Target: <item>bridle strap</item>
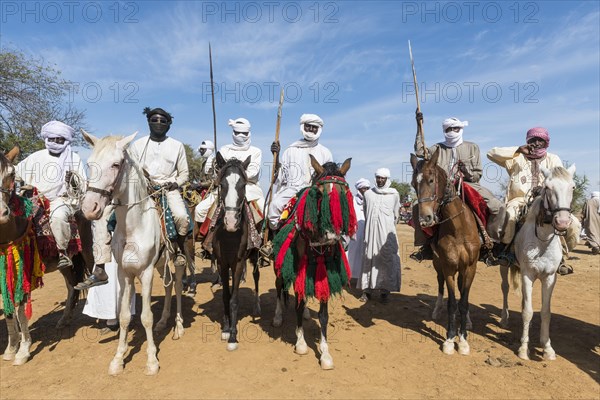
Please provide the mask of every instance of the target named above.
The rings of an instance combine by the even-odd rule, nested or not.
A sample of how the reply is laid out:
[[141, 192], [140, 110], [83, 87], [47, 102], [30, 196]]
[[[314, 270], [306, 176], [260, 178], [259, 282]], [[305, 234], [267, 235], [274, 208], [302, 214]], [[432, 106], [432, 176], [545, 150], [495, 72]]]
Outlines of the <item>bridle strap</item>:
[[86, 192], [92, 192], [97, 193], [108, 198], [110, 202], [111, 199], [112, 201], [113, 191], [113, 190], [108, 191], [108, 190], [98, 188], [90, 186], [88, 186], [86, 190]]

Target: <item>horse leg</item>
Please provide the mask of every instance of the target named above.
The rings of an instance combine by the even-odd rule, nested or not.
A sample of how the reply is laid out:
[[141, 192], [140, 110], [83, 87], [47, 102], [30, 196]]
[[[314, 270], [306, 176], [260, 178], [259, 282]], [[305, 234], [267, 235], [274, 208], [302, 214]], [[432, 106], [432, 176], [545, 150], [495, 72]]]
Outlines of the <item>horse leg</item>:
[[232, 293], [230, 301], [230, 307], [231, 329], [229, 339], [228, 338], [227, 350], [232, 351], [238, 349], [237, 332], [239, 302], [239, 286], [243, 275], [245, 271], [246, 260], [238, 262], [233, 272], [232, 287]]
[[[163, 306], [163, 310], [160, 319], [154, 328], [155, 331], [162, 331], [167, 328], [167, 324], [170, 317], [172, 298], [173, 281], [172, 276], [169, 283], [165, 288], [165, 294]], [[171, 267], [167, 264], [165, 264], [163, 269], [162, 269], [160, 274], [161, 280], [164, 280], [164, 276], [168, 273], [170, 274], [170, 270], [167, 270]]]
[[[182, 307], [183, 278], [186, 271], [187, 265], [181, 265], [175, 267], [175, 285], [176, 301], [177, 311], [175, 321], [175, 329], [173, 337], [173, 340], [177, 340], [183, 336], [184, 334]], [[189, 261], [188, 257], [185, 258]]]
[[296, 332], [297, 340], [294, 348], [296, 353], [300, 355], [304, 355], [308, 353], [308, 347], [304, 337], [304, 333], [302, 325], [303, 323], [303, 311], [305, 307], [305, 300], [298, 301], [300, 300], [296, 297], [296, 309], [297, 325]]
[[26, 303], [27, 299], [25, 298], [18, 306], [16, 317], [21, 336], [20, 341], [19, 349], [15, 356], [13, 363], [14, 366], [19, 366], [25, 364], [28, 360], [30, 356], [30, 348], [32, 341], [29, 330], [28, 321], [26, 317], [25, 312]]
[[[153, 321], [153, 316], [151, 308], [151, 299], [152, 285], [154, 269], [153, 265], [146, 268], [141, 274], [140, 278], [142, 285], [142, 307], [141, 320], [146, 332], [147, 346], [147, 360], [145, 374], [148, 375], [156, 375], [159, 370], [159, 363], [156, 355], [157, 349], [153, 337], [153, 331], [152, 327]], [[133, 279], [131, 283], [133, 284]]]
[[551, 299], [555, 283], [556, 283], [556, 274], [553, 274], [542, 280], [542, 298], [541, 319], [540, 338], [540, 342], [543, 348], [543, 358], [548, 361], [556, 359], [556, 354], [551, 345], [551, 341], [549, 335], [549, 328], [551, 317]]
[[259, 293], [259, 286], [260, 272], [257, 260], [253, 260], [253, 276], [255, 288], [255, 297], [253, 311], [253, 315], [257, 317], [261, 315], [261, 309]]
[[334, 368], [333, 359], [329, 352], [327, 341], [328, 310], [328, 302], [322, 302], [319, 309], [318, 316], [320, 322], [321, 334], [321, 339], [319, 345], [319, 349], [321, 353], [320, 360], [320, 365], [323, 370], [329, 370]]
[[444, 285], [444, 277], [442, 272], [441, 271], [437, 273], [438, 289], [438, 294], [437, 298], [432, 315], [432, 319], [434, 320], [438, 319], [441, 313], [443, 305]]
[[129, 276], [125, 276], [121, 277], [121, 272], [119, 271], [120, 294], [119, 292], [120, 300], [119, 325], [120, 323], [119, 341], [117, 351], [110, 364], [108, 372], [111, 375], [115, 376], [123, 372], [124, 356], [127, 349], [127, 337], [128, 329], [131, 319], [131, 294], [134, 289], [133, 277]]
[[228, 340], [230, 337], [231, 328], [230, 325], [230, 299], [231, 297], [229, 283], [229, 267], [222, 265], [221, 270], [222, 294], [222, 298], [224, 307], [224, 311], [222, 327], [221, 340]]
[[461, 322], [459, 334], [458, 352], [462, 355], [470, 355], [470, 348], [467, 339], [467, 331], [473, 327], [469, 316], [469, 296], [470, 290], [475, 274], [477, 265], [475, 263], [466, 269], [464, 278], [461, 274], [459, 281], [459, 288], [461, 295], [460, 301], [458, 305], [461, 318]]
[[[467, 304], [466, 323], [466, 330], [472, 330], [472, 322], [470, 317], [470, 313], [468, 309], [468, 302]], [[463, 293], [462, 292], [463, 284], [463, 278], [462, 274], [459, 274], [458, 279], [458, 284], [459, 292]], [[460, 311], [460, 300], [459, 302], [459, 313]], [[461, 300], [462, 298], [462, 294], [461, 295]]]
[[457, 310], [457, 303], [455, 293], [455, 280], [453, 275], [446, 276], [446, 282], [448, 293], [448, 302], [447, 309], [448, 313], [447, 336], [446, 340], [443, 344], [443, 353], [450, 355], [454, 353], [454, 340], [457, 334], [455, 318]]
[[509, 325], [508, 297], [509, 291], [509, 281], [508, 276], [509, 270], [509, 266], [500, 266], [500, 273], [502, 281], [501, 284], [501, 288], [503, 296], [503, 305], [502, 309], [501, 316], [500, 326], [505, 329], [507, 329]]
[[19, 330], [16, 315], [14, 314], [8, 315], [8, 313], [5, 317], [8, 333], [8, 344], [3, 354], [2, 358], [6, 361], [13, 361], [18, 350], [19, 344]]
[[62, 329], [66, 326], [70, 324], [72, 318], [73, 310], [77, 302], [79, 294], [79, 291], [75, 291], [74, 287], [77, 283], [75, 281], [74, 273], [72, 268], [61, 268], [60, 271], [64, 278], [67, 289], [67, 298], [65, 302], [65, 308], [62, 316], [57, 323], [56, 329]]
[[528, 346], [529, 340], [529, 331], [531, 320], [533, 315], [532, 300], [532, 295], [533, 279], [526, 274], [522, 273], [522, 311], [523, 329], [521, 341], [521, 345], [518, 351], [518, 356], [522, 359], [529, 360], [529, 350]]
[[275, 314], [272, 323], [273, 327], [281, 327], [283, 320], [283, 308], [282, 304], [283, 288], [283, 280], [281, 277], [277, 277], [275, 282], [277, 299], [276, 297], [276, 305]]

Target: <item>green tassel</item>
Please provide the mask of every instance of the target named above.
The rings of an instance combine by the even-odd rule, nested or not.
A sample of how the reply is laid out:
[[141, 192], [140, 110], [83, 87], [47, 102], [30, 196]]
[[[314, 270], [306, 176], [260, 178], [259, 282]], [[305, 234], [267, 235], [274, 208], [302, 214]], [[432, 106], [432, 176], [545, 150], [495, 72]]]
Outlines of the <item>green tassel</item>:
[[304, 218], [308, 218], [315, 228], [315, 229], [319, 229], [318, 224], [318, 190], [315, 185], [309, 189], [306, 200]]
[[3, 304], [4, 310], [6, 315], [13, 315], [15, 310], [11, 300], [9, 296], [8, 286], [6, 281], [7, 259], [7, 255], [1, 253], [0, 258], [0, 284]]
[[322, 197], [320, 211], [320, 234], [324, 236], [327, 231], [332, 232], [334, 231], [331, 219], [331, 214], [330, 210], [329, 197], [328, 191], [324, 189]]
[[296, 247], [294, 242], [287, 251], [285, 256], [282, 268], [281, 273], [284, 283], [284, 290], [289, 290], [289, 288], [293, 286], [296, 278], [296, 271], [297, 252]]
[[316, 258], [311, 250], [307, 249], [308, 253], [308, 262], [306, 274], [305, 296], [308, 298], [315, 297], [315, 280], [317, 263]]
[[349, 206], [345, 192], [344, 194], [340, 194], [341, 211], [342, 211], [343, 226], [342, 231], [346, 234], [348, 233], [349, 215]]
[[27, 198], [23, 198], [24, 202], [25, 216], [27, 217], [31, 216], [33, 207], [33, 203], [32, 203], [31, 199]]
[[273, 244], [275, 259], [277, 258], [277, 255], [280, 249], [288, 235], [294, 227], [294, 223], [289, 223], [285, 225], [284, 225], [274, 237], [273, 240]]
[[16, 284], [14, 299], [15, 297], [15, 304], [19, 304], [24, 298], [23, 285], [24, 263], [22, 246], [19, 247], [22, 247], [18, 249], [19, 256], [18, 267], [19, 273], [17, 279], [17, 286]]
[[343, 286], [340, 277], [339, 268], [339, 264], [335, 263], [334, 256], [326, 256], [325, 260], [327, 268], [328, 282], [331, 295], [337, 294], [341, 292]]

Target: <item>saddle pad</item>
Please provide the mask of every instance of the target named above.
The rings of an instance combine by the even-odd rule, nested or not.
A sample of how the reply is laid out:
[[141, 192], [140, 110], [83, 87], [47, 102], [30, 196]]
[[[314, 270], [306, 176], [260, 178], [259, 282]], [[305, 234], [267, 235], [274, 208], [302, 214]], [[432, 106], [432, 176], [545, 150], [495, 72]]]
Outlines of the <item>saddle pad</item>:
[[469, 185], [463, 181], [462, 188], [464, 195], [465, 202], [481, 220], [485, 229], [488, 217], [490, 213], [487, 204], [482, 196], [473, 188]]

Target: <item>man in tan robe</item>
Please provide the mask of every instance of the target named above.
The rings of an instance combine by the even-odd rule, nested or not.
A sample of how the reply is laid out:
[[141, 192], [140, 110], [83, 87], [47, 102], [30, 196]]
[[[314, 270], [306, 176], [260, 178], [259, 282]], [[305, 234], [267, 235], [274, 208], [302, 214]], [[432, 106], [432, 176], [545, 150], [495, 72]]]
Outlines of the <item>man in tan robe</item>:
[[583, 215], [582, 222], [587, 239], [587, 244], [591, 249], [593, 255], [600, 254], [600, 191], [594, 191], [589, 199], [585, 203], [582, 212]]

